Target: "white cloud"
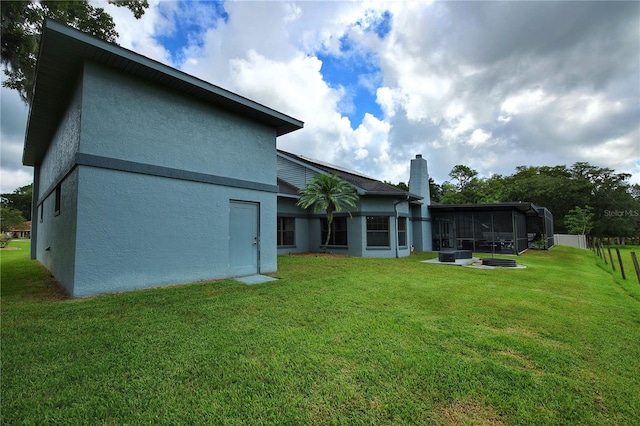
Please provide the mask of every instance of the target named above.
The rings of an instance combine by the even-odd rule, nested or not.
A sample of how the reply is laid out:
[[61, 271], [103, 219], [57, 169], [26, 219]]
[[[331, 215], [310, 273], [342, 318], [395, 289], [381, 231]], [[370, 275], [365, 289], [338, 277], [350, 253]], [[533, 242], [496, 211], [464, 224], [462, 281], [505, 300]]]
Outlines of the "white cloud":
[[[381, 179], [407, 182], [409, 160], [418, 152], [427, 158], [433, 179], [441, 183], [455, 164], [467, 164], [485, 176], [491, 172], [511, 174], [517, 165], [558, 165], [584, 161], [634, 174], [633, 181], [640, 182], [640, 81], [640, 42], [637, 38], [638, 9], [633, 4], [619, 3], [529, 2], [518, 3], [482, 2], [226, 2], [227, 22], [207, 13], [206, 5], [153, 1], [142, 19], [137, 21], [127, 9], [105, 4], [106, 11], [115, 17], [120, 45], [160, 61], [305, 121], [305, 129], [279, 138], [278, 147], [357, 170]], [[360, 82], [375, 94], [383, 117], [366, 114], [357, 128], [341, 113], [353, 100], [353, 93], [323, 79], [319, 53], [341, 55], [340, 40], [347, 34], [354, 48], [379, 61], [380, 72], [358, 77]], [[173, 65], [171, 53], [157, 41], [159, 35], [169, 35], [186, 19], [204, 26], [201, 34], [193, 34]], [[3, 110], [3, 189], [9, 180], [4, 164], [20, 164], [14, 149], [4, 149], [10, 125]], [[383, 39], [367, 28], [387, 10], [391, 12], [390, 31]], [[502, 149], [499, 157], [483, 147], [495, 145]], [[22, 137], [11, 139], [21, 147]]]
[[245, 59], [234, 59], [230, 61], [230, 70], [229, 81], [236, 91], [258, 102], [305, 121], [305, 128], [280, 139], [279, 146], [283, 149], [328, 161], [333, 161], [336, 152], [347, 144], [346, 140], [352, 131], [349, 120], [338, 113], [338, 104], [344, 93], [341, 89], [331, 88], [322, 78], [320, 71], [321, 63], [316, 57], [299, 55], [286, 62], [270, 60], [254, 51], [249, 51]]
[[0, 193], [7, 193], [12, 192], [19, 187], [27, 185], [32, 182], [32, 169], [22, 165], [22, 156], [28, 110], [16, 91], [2, 87], [0, 90], [0, 122], [1, 126], [0, 163], [1, 168], [0, 173]]
[[562, 98], [560, 103], [561, 107], [565, 113], [564, 117], [574, 125], [587, 125], [600, 119], [608, 115], [616, 114], [622, 107], [621, 101], [613, 101], [608, 99], [601, 93], [594, 94], [590, 93], [580, 94], [571, 94]]
[[620, 172], [628, 173], [632, 175], [629, 181], [632, 184], [636, 184], [640, 185], [640, 161], [637, 161], [637, 162], [627, 169], [620, 170]]
[[618, 139], [608, 140], [595, 146], [582, 147], [577, 154], [582, 158], [599, 158], [601, 164], [607, 166], [615, 163], [619, 161], [619, 156], [622, 155], [628, 158], [633, 158], [633, 156], [638, 154], [638, 138], [634, 141], [629, 138], [616, 138]]
[[322, 78], [320, 71], [321, 63], [316, 57], [300, 55], [286, 62], [271, 60], [250, 49], [245, 58], [231, 59], [230, 64], [231, 81], [237, 90], [250, 96], [259, 102], [267, 104], [286, 113], [309, 117], [313, 117], [324, 110], [330, 113], [344, 94], [343, 90], [330, 88]]
[[376, 101], [381, 107], [384, 113], [387, 118], [392, 118], [395, 116], [396, 112], [403, 104], [407, 103], [406, 95], [402, 93], [398, 90], [395, 90], [389, 87], [384, 86], [377, 89], [376, 94]]
[[380, 120], [372, 115], [367, 113], [358, 128], [350, 134], [342, 148], [341, 155], [343, 162], [348, 162], [351, 168], [359, 169], [369, 175], [382, 179], [396, 178], [391, 169], [396, 166], [391, 162], [389, 155], [391, 147], [389, 143], [389, 136], [390, 126], [388, 122]]
[[467, 142], [467, 144], [474, 148], [476, 148], [490, 144], [491, 144], [491, 138], [492, 134], [483, 130], [479, 128], [473, 131]]
[[31, 168], [24, 167], [16, 170], [8, 170], [4, 168], [0, 170], [0, 193], [12, 193], [16, 189], [31, 184], [33, 181], [33, 172]]
[[112, 4], [103, 4], [105, 11], [111, 15], [116, 23], [116, 30], [119, 35], [117, 42], [121, 46], [140, 54], [168, 65], [175, 65], [171, 62], [170, 53], [154, 37], [160, 34], [164, 34], [172, 30], [174, 23], [160, 12], [160, 6], [166, 7], [171, 6], [175, 7], [178, 2], [163, 2], [160, 0], [149, 0], [149, 7], [140, 19], [136, 19], [130, 10], [125, 7], [117, 7]]
[[516, 115], [536, 110], [543, 107], [548, 103], [553, 101], [553, 97], [548, 96], [544, 91], [540, 89], [534, 90], [527, 90], [519, 92], [509, 96], [501, 105], [501, 110], [509, 115]]

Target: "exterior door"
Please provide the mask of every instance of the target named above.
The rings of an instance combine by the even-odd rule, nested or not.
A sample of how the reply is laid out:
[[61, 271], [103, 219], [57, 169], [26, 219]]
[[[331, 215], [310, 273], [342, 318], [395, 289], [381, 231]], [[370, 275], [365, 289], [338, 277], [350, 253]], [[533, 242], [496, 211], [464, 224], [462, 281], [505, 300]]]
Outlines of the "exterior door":
[[449, 222], [439, 222], [439, 235], [440, 249], [455, 248], [454, 238], [452, 226], [453, 224]]
[[229, 257], [230, 272], [232, 276], [250, 275], [259, 273], [259, 203], [231, 201], [229, 213]]

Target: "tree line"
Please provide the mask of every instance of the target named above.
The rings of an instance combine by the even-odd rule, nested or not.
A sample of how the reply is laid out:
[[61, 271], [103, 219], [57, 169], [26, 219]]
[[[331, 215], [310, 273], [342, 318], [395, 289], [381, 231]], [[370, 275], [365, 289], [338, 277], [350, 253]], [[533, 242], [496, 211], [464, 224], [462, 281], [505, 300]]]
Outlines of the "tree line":
[[33, 185], [31, 184], [19, 188], [11, 193], [6, 193], [0, 194], [0, 232], [6, 232], [18, 228], [25, 222], [31, 220], [32, 191]]
[[[474, 204], [525, 201], [546, 207], [554, 216], [555, 233], [585, 234], [597, 238], [609, 237], [632, 238], [640, 238], [640, 185], [628, 183], [631, 175], [627, 173], [616, 173], [613, 169], [592, 165], [587, 162], [577, 162], [571, 166], [518, 166], [513, 174], [507, 176], [496, 174], [486, 178], [479, 177], [477, 171], [465, 165], [455, 165], [449, 174], [450, 179], [439, 184], [430, 179], [431, 201], [443, 204]], [[394, 186], [407, 190], [407, 185], [402, 182]]]

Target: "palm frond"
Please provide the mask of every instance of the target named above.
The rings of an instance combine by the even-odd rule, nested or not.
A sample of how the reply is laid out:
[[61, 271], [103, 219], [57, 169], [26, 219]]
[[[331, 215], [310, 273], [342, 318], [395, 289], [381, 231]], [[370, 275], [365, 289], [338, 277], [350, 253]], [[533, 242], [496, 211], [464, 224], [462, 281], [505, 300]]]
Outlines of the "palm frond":
[[356, 207], [358, 199], [358, 195], [354, 188], [348, 183], [335, 174], [331, 175], [318, 174], [303, 188], [299, 191], [300, 197], [296, 205], [304, 209], [313, 206], [314, 212], [318, 213], [325, 210], [328, 224], [327, 236], [321, 250], [325, 252], [329, 241], [331, 225], [333, 218], [333, 213], [338, 212], [349, 207]]

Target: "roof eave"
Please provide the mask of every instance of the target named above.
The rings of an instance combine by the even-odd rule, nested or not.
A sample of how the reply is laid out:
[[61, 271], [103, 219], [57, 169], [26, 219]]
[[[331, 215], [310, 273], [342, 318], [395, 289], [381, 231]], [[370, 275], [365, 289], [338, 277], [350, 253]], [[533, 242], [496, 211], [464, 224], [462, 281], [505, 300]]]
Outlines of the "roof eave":
[[408, 192], [402, 193], [398, 192], [384, 191], [364, 191], [364, 195], [387, 196], [398, 198], [404, 198], [410, 201], [416, 201], [425, 198]]
[[529, 202], [516, 201], [518, 202], [491, 203], [475, 204], [437, 204], [430, 206], [437, 210], [468, 209], [474, 209], [478, 210], [482, 209], [489, 210], [495, 210], [509, 208], [519, 210], [523, 212], [531, 211], [535, 211], [534, 204]]
[[298, 199], [301, 197], [298, 195], [282, 193], [278, 193], [277, 196], [277, 197], [288, 198], [294, 199]]

